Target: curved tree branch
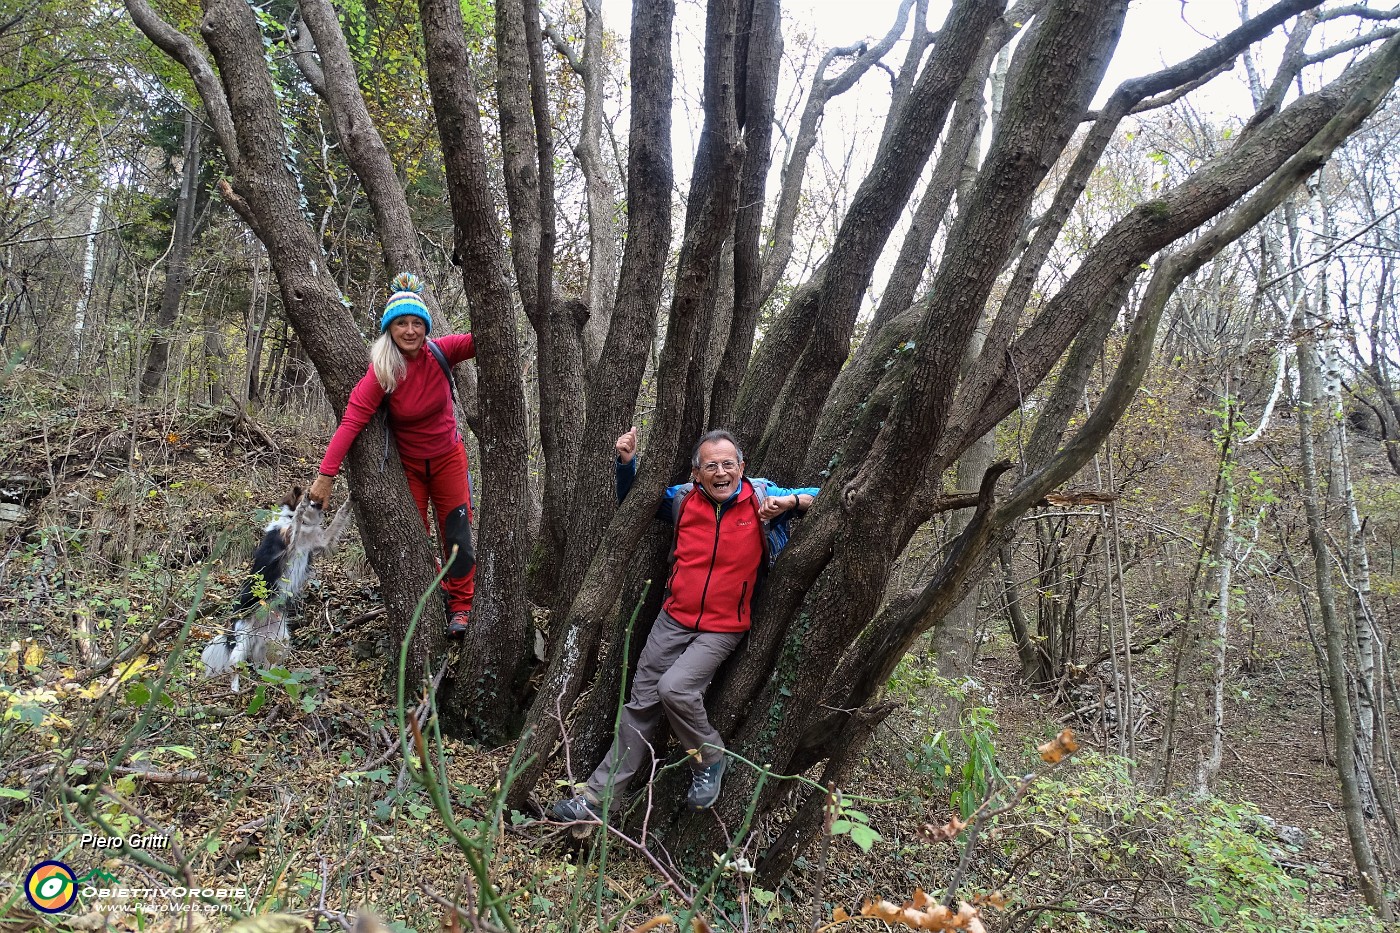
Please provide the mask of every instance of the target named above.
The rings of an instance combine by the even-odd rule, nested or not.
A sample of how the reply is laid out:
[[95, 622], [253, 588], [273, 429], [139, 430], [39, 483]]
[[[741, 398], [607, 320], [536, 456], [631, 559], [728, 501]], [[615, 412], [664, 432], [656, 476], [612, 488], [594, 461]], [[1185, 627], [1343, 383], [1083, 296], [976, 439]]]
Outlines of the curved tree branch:
[[125, 0], [125, 4], [134, 24], [159, 48], [185, 68], [191, 76], [202, 101], [231, 172], [237, 172], [240, 161], [240, 153], [229, 105], [223, 88], [208, 61], [193, 40], [160, 18], [145, 0]]

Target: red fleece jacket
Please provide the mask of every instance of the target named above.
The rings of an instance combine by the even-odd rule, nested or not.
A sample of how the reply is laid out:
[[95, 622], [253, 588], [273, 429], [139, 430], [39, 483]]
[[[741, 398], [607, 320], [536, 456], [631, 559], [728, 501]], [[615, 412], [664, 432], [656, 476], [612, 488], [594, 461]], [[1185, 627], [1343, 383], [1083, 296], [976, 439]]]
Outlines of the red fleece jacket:
[[738, 494], [719, 506], [697, 486], [684, 500], [676, 532], [675, 558], [668, 584], [668, 596], [663, 608], [679, 625], [707, 632], [746, 632], [751, 626], [751, 601], [763, 557], [763, 531], [751, 483], [744, 481]]
[[[425, 459], [439, 457], [450, 451], [460, 440], [452, 405], [451, 389], [437, 361], [425, 346], [407, 365], [407, 374], [388, 398], [394, 440], [401, 456]], [[320, 468], [321, 474], [336, 476], [349, 447], [379, 407], [385, 395], [371, 367], [352, 391], [346, 410], [330, 443]], [[474, 337], [470, 334], [450, 334], [433, 339], [451, 366], [475, 356]]]

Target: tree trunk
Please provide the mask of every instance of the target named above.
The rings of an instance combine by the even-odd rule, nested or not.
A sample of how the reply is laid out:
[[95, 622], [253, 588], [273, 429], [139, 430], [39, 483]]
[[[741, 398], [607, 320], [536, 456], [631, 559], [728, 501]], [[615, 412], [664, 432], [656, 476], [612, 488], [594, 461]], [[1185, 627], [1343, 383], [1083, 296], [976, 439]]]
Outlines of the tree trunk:
[[155, 333], [148, 349], [139, 385], [139, 398], [148, 399], [158, 391], [165, 377], [170, 353], [171, 329], [176, 323], [188, 276], [188, 262], [193, 236], [196, 184], [200, 169], [200, 127], [195, 121], [193, 113], [187, 110], [184, 119], [181, 181], [174, 220], [174, 227], [161, 299], [155, 323]]
[[527, 413], [519, 366], [520, 350], [501, 237], [489, 184], [478, 102], [466, 46], [460, 6], [455, 0], [421, 0], [419, 6], [426, 46], [428, 78], [442, 148], [464, 289], [470, 304], [478, 351], [483, 489], [472, 623], [445, 708], [451, 725], [465, 724], [475, 735], [494, 744], [516, 734], [520, 723], [520, 698], [530, 666], [534, 634], [525, 596], [525, 569], [528, 552]]
[[628, 155], [628, 226], [613, 317], [602, 356], [608, 360], [609, 377], [590, 386], [586, 401], [583, 433], [572, 491], [572, 512], [565, 560], [561, 565], [553, 608], [556, 621], [567, 613], [603, 540], [617, 504], [611, 476], [615, 439], [632, 425], [637, 398], [655, 333], [656, 309], [661, 301], [663, 281], [657, 271], [664, 266], [671, 242], [671, 196], [673, 177], [670, 148], [672, 92], [671, 26], [674, 18], [673, 1], [633, 5], [630, 76], [633, 88]]
[[[529, 735], [523, 742], [525, 765], [511, 796], [513, 805], [520, 805], [541, 773], [561, 725], [553, 717], [556, 706], [571, 706], [584, 685], [600, 634], [601, 625], [615, 605], [627, 561], [645, 531], [680, 450], [688, 382], [702, 313], [733, 217], [737, 199], [739, 169], [743, 154], [735, 108], [736, 0], [716, 0], [708, 6], [706, 22], [705, 117], [686, 214], [686, 232], [679, 256], [675, 287], [657, 379], [657, 408], [640, 469], [627, 500], [619, 507], [567, 614], [555, 625], [553, 661], [528, 716]], [[655, 39], [653, 20], [643, 34]]]
[[[804, 459], [821, 408], [846, 356], [860, 301], [880, 255], [934, 147], [957, 92], [973, 66], [989, 31], [1005, 5], [1002, 1], [958, 0], [950, 11], [933, 52], [864, 181], [853, 198], [809, 306], [795, 299], [775, 325], [773, 339], [765, 340], [742, 387], [736, 407], [736, 423], [743, 437], [763, 439], [750, 445], [753, 471], [782, 480], [793, 480]], [[793, 331], [798, 322], [807, 322], [805, 337]]]
[[94, 192], [87, 234], [84, 240], [82, 269], [74, 314], [71, 355], [75, 370], [80, 369], [83, 343], [85, 337], [87, 313], [96, 284], [98, 239], [105, 197], [105, 189], [100, 187]]
[[1217, 577], [1214, 611], [1215, 628], [1210, 639], [1205, 668], [1207, 693], [1203, 707], [1210, 712], [1210, 740], [1208, 748], [1201, 756], [1195, 779], [1195, 792], [1202, 797], [1209, 793], [1222, 764], [1225, 739], [1225, 686], [1232, 576], [1235, 561], [1233, 552], [1234, 548], [1236, 493], [1233, 481], [1232, 449], [1234, 410], [1232, 404], [1227, 410], [1225, 432], [1220, 466], [1222, 483], [1219, 519], [1211, 558]]
[[711, 427], [727, 427], [742, 376], [748, 367], [758, 316], [762, 302], [762, 261], [760, 245], [767, 178], [771, 161], [773, 116], [782, 48], [779, 0], [752, 0], [749, 21], [740, 32], [747, 37], [741, 72], [743, 97], [740, 110], [745, 151], [732, 243], [733, 267], [732, 311], [713, 380], [706, 422]]
[[1328, 687], [1333, 706], [1336, 758], [1345, 822], [1363, 896], [1382, 919], [1390, 920], [1391, 913], [1367, 832], [1357, 774], [1356, 734], [1346, 682], [1345, 627], [1338, 611], [1322, 516], [1313, 435], [1313, 413], [1320, 398], [1317, 353], [1311, 336], [1304, 330], [1298, 345], [1300, 396], [1297, 418], [1309, 542], [1313, 553], [1316, 585], [1328, 664]]

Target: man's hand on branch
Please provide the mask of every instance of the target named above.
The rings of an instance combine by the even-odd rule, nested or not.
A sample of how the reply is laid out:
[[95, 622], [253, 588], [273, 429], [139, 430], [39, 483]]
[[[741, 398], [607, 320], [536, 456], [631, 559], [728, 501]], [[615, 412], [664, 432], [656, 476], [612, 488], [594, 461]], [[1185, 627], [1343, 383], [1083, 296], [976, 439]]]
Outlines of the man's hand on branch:
[[619, 437], [615, 444], [616, 453], [620, 461], [625, 464], [630, 463], [635, 456], [637, 445], [637, 429], [634, 425], [630, 430]]

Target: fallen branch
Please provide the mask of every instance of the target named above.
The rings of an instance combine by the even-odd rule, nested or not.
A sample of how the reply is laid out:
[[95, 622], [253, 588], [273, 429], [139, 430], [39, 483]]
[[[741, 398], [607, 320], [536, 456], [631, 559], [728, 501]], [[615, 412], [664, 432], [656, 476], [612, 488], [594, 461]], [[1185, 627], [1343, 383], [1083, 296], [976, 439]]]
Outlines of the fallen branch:
[[[156, 769], [142, 765], [120, 766], [110, 766], [110, 773], [123, 776], [135, 776], [155, 784], [183, 784], [208, 783], [210, 777], [206, 772], [190, 769], [173, 771]], [[20, 777], [27, 781], [49, 774], [60, 764], [56, 762], [18, 772]], [[106, 767], [103, 763], [94, 760], [78, 758], [66, 765], [69, 770], [77, 770], [100, 769]]]
[[247, 412], [243, 405], [225, 385], [223, 391], [234, 407], [233, 416], [237, 426], [242, 428], [251, 436], [260, 441], [275, 453], [281, 453], [281, 449], [274, 439]]

